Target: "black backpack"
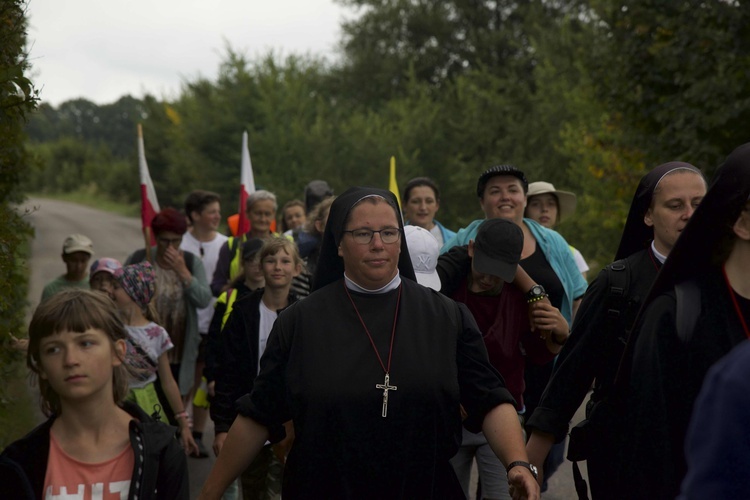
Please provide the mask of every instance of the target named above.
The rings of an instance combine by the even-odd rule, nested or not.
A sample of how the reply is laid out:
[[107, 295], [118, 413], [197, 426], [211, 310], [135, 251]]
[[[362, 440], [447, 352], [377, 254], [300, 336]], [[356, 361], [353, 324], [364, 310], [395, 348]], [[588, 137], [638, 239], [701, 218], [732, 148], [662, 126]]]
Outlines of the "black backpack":
[[[619, 369], [612, 387], [597, 401], [588, 401], [586, 409], [586, 418], [571, 429], [567, 457], [573, 464], [573, 473], [576, 490], [579, 499], [588, 500], [588, 486], [581, 473], [577, 461], [593, 459], [610, 470], [606, 475], [610, 481], [616, 482], [621, 469], [613, 451], [619, 448], [626, 436], [621, 430], [625, 428], [625, 397], [629, 374], [623, 367], [629, 354], [628, 345], [635, 343], [637, 335], [630, 335], [630, 329], [623, 329], [622, 325], [634, 326], [635, 316], [646, 304], [634, 309], [638, 301], [631, 298], [629, 293], [630, 273], [626, 260], [622, 259], [613, 263], [605, 268], [608, 276], [609, 290], [607, 303], [606, 322], [607, 331], [621, 330], [622, 335], [618, 335], [617, 342], [611, 342], [613, 349], [620, 349]], [[684, 343], [690, 341], [701, 309], [700, 289], [694, 281], [685, 281], [675, 285], [676, 303], [676, 328], [678, 336]], [[610, 492], [620, 491], [615, 485]], [[618, 353], [611, 353], [613, 358]]]

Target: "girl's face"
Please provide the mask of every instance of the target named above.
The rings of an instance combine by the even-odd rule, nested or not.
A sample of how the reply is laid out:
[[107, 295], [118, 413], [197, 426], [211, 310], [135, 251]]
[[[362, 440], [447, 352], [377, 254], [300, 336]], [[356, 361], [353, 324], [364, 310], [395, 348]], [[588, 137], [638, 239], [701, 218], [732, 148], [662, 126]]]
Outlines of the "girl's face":
[[288, 229], [294, 229], [303, 225], [306, 220], [306, 216], [303, 208], [297, 205], [286, 208], [284, 214], [284, 218], [285, 224]]
[[90, 287], [92, 290], [102, 292], [114, 300], [113, 291], [115, 280], [111, 273], [104, 271], [100, 271], [90, 277]]
[[103, 329], [91, 328], [83, 332], [62, 331], [49, 336], [41, 340], [39, 345], [40, 377], [47, 381], [63, 403], [68, 402], [81, 402], [102, 397], [112, 398], [113, 368], [122, 364], [126, 348], [124, 340], [119, 340], [113, 343]]
[[558, 214], [558, 204], [557, 199], [552, 193], [543, 193], [528, 198], [525, 216], [538, 222], [543, 226], [547, 228], [553, 228], [557, 222]]
[[283, 249], [272, 255], [266, 255], [261, 262], [261, 266], [265, 282], [266, 288], [282, 288], [290, 285], [293, 278], [299, 274], [299, 266], [295, 264], [294, 258]]
[[409, 195], [409, 199], [404, 206], [405, 217], [411, 224], [419, 226], [429, 230], [434, 226], [433, 220], [439, 208], [439, 204], [432, 188], [428, 186], [418, 186], [411, 189]]
[[112, 293], [111, 295], [117, 306], [119, 310], [124, 310], [130, 307], [136, 303], [130, 298], [130, 297], [124, 289], [117, 280], [113, 280]]

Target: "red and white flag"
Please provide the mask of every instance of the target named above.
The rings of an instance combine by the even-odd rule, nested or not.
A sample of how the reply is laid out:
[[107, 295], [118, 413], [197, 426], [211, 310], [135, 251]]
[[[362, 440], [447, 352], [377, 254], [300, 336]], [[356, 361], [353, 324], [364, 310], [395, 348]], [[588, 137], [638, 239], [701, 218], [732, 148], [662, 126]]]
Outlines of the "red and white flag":
[[248, 196], [256, 190], [255, 185], [251, 162], [248, 144], [248, 134], [245, 130], [242, 137], [241, 166], [241, 181], [238, 212], [239, 218], [237, 229], [237, 237], [245, 234], [250, 228], [250, 224], [246, 214], [246, 203]]
[[138, 135], [138, 150], [141, 198], [141, 211], [142, 227], [144, 234], [147, 238], [147, 243], [154, 245], [156, 241], [151, 229], [151, 222], [154, 217], [160, 210], [159, 205], [149, 171], [145, 156], [145, 151], [142, 131], [142, 127], [139, 123], [137, 127]]

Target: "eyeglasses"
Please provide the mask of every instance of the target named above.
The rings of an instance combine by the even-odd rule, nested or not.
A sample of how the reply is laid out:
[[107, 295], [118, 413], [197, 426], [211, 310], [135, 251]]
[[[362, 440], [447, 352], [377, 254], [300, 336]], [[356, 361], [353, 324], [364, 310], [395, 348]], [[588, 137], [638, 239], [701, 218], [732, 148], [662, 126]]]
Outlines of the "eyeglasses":
[[166, 246], [171, 245], [171, 246], [175, 246], [180, 245], [183, 239], [182, 237], [176, 238], [160, 238], [162, 237], [158, 238], [157, 237], [157, 241], [162, 244]]
[[361, 245], [369, 244], [372, 240], [375, 233], [379, 233], [381, 240], [384, 244], [391, 244], [397, 242], [400, 236], [400, 229], [396, 228], [386, 228], [377, 231], [366, 229], [345, 230], [344, 233], [350, 233], [357, 244], [363, 244]]

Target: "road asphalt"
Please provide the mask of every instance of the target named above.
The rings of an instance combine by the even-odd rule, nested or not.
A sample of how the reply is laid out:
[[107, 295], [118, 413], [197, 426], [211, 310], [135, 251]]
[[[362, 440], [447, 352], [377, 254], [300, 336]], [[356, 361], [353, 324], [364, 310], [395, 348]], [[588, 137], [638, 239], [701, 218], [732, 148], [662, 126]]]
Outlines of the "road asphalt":
[[[66, 271], [61, 258], [62, 243], [67, 236], [74, 233], [84, 234], [92, 240], [96, 257], [113, 257], [123, 262], [128, 255], [144, 245], [139, 219], [118, 215], [73, 203], [47, 199], [31, 198], [19, 208], [35, 231], [29, 263], [30, 275], [27, 321], [37, 305], [44, 285]], [[571, 500], [577, 498], [572, 479], [571, 464], [567, 460], [550, 480], [548, 491], [542, 494], [543, 500]], [[214, 461], [214, 456], [204, 459], [188, 458], [191, 490], [191, 499], [196, 497]], [[203, 441], [209, 450], [213, 439], [213, 426], [209, 421]], [[577, 422], [583, 418], [583, 405], [572, 421]], [[475, 488], [476, 474], [475, 470], [473, 475]], [[585, 463], [582, 471], [586, 476]]]

